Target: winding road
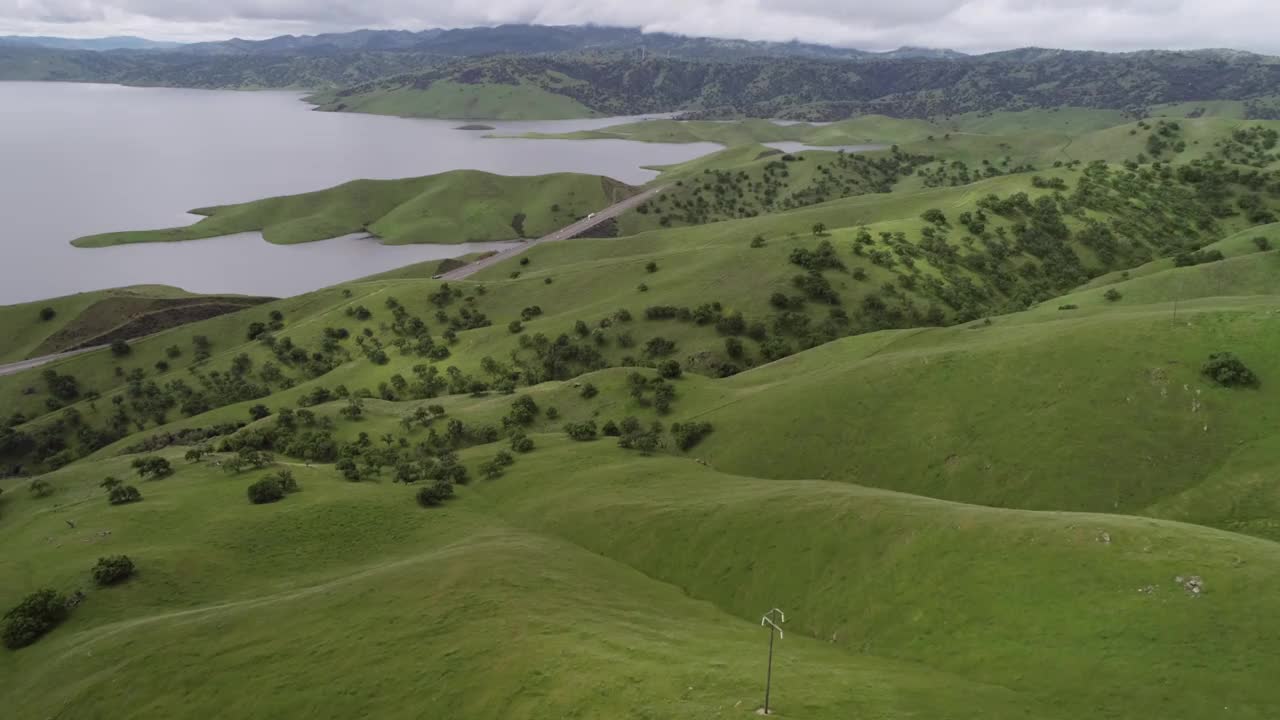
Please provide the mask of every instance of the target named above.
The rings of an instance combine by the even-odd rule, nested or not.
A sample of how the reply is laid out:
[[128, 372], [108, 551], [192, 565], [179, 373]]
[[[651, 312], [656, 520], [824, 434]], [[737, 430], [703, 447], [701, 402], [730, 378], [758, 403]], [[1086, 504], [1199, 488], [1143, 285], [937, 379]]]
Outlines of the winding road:
[[[495, 264], [519, 255], [541, 243], [570, 239], [622, 214], [642, 204], [667, 189], [662, 186], [641, 193], [597, 212], [593, 215], [540, 238], [522, 244], [439, 276], [443, 280], [461, 280]], [[28, 359], [0, 366], [0, 376], [11, 375], [59, 360], [102, 349], [108, 346], [102, 345]]]
[[595, 213], [591, 216], [540, 238], [530, 241], [438, 276], [438, 279], [450, 281], [464, 279], [486, 268], [521, 254], [540, 243], [570, 239], [644, 203], [667, 188], [662, 186], [641, 193]]
[[39, 357], [0, 366], [0, 376], [4, 376], [14, 374], [52, 362], [62, 359], [106, 348], [106, 344]]

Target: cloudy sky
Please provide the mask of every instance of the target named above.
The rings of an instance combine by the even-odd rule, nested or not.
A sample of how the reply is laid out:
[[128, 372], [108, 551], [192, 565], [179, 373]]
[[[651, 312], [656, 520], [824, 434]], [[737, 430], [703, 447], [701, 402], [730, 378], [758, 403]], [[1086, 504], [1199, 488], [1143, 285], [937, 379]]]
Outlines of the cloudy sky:
[[1037, 46], [1104, 49], [1228, 47], [1267, 52], [1280, 52], [1280, 3], [1275, 0], [17, 0], [0, 0], [0, 34], [42, 34], [81, 37], [124, 34], [183, 41], [343, 31], [364, 27], [416, 29], [517, 23], [622, 25], [686, 34], [786, 41], [793, 39], [872, 49], [888, 49], [908, 44], [979, 51], [1033, 45]]

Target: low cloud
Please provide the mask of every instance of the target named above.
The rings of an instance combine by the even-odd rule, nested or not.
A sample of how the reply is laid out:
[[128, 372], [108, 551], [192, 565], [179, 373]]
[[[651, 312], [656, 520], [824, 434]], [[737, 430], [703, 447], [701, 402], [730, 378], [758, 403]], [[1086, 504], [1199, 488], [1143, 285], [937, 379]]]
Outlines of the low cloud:
[[1264, 52], [1280, 51], [1272, 29], [1280, 23], [1280, 4], [1256, 0], [892, 0], [646, 0], [489, 0], [481, 4], [469, 0], [111, 0], [0, 0], [0, 33], [82, 36], [136, 34], [160, 39], [199, 40], [343, 31], [365, 27], [416, 29], [521, 23], [638, 26], [650, 31], [782, 41], [794, 39], [870, 49], [888, 49], [906, 44], [982, 51], [1031, 45], [1108, 50], [1159, 48], [1231, 47]]

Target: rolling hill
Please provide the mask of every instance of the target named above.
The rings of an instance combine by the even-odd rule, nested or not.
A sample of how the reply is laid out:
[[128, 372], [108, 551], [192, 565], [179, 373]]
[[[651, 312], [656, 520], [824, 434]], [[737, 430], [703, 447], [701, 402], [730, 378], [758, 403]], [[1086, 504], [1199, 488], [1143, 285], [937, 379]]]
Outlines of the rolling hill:
[[[775, 641], [772, 705], [781, 718], [1275, 717], [1280, 710], [1272, 601], [1280, 575], [1280, 384], [1280, 183], [1266, 125], [1218, 117], [1142, 119], [1076, 108], [902, 123], [901, 146], [855, 155], [822, 149], [771, 153], [760, 141], [842, 142], [896, 129], [887, 117], [823, 128], [657, 123], [628, 131], [730, 142], [725, 151], [663, 171], [664, 199], [620, 219], [621, 237], [546, 242], [457, 282], [440, 282], [432, 262], [225, 314], [0, 379], [0, 545], [0, 609], [46, 588], [75, 602], [27, 646], [0, 651], [0, 699], [15, 717], [420, 717], [424, 709], [458, 718], [751, 717], [761, 703], [768, 638], [758, 619], [772, 607], [786, 610], [785, 637]], [[278, 242], [366, 225], [388, 240], [412, 236], [425, 214], [486, 199], [473, 213], [449, 213], [449, 222], [504, 223], [523, 201], [541, 207], [610, 192], [599, 178], [506, 179], [461, 175], [352, 186], [214, 211], [207, 223], [262, 228]], [[0, 309], [27, 351], [49, 336], [35, 305]], [[50, 300], [58, 323], [93, 299]]]
[[426, 242], [442, 244], [514, 239], [541, 236], [633, 194], [633, 188], [607, 178], [569, 173], [532, 177], [507, 177], [476, 171], [455, 171], [438, 175], [397, 180], [358, 180], [327, 190], [191, 211], [207, 218], [187, 227], [158, 230], [118, 232], [77, 238], [72, 244], [82, 247], [102, 247], [129, 243], [183, 241], [259, 230], [268, 242], [284, 244], [318, 241], [356, 233], [367, 233], [387, 244]]

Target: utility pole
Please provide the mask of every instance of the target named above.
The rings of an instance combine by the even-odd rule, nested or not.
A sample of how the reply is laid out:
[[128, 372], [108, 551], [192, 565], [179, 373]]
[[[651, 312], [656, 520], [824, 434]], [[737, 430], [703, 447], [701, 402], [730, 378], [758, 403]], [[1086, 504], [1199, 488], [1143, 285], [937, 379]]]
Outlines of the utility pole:
[[779, 638], [783, 638], [783, 631], [779, 624], [785, 622], [785, 616], [782, 610], [775, 608], [766, 613], [762, 618], [760, 626], [769, 628], [769, 646], [765, 696], [763, 710], [764, 716], [770, 713], [769, 707], [771, 684], [773, 650], [775, 630]]

